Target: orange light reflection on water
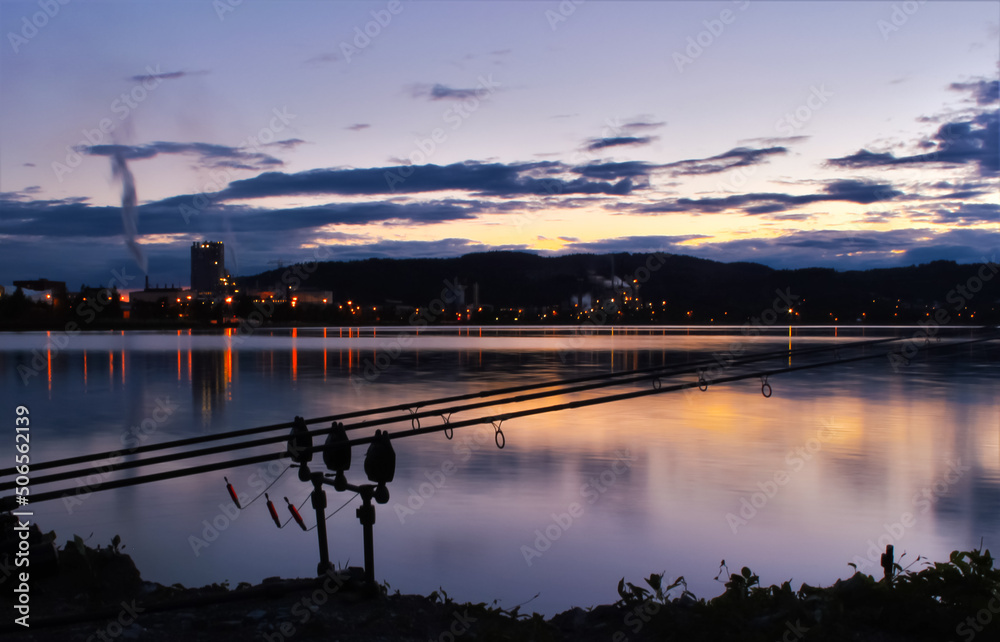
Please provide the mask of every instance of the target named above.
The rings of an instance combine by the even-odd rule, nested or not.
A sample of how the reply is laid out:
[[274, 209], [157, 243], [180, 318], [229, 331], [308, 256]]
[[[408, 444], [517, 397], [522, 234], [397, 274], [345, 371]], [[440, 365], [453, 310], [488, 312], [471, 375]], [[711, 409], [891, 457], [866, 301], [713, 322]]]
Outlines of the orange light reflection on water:
[[[515, 551], [572, 502], [583, 504], [587, 514], [558, 543], [560, 553], [542, 558], [555, 576], [567, 576], [582, 564], [593, 566], [594, 582], [612, 587], [622, 573], [639, 578], [651, 568], [667, 567], [672, 574], [711, 578], [721, 557], [761, 570], [762, 585], [789, 579], [825, 585], [849, 574], [847, 566], [906, 512], [915, 514], [916, 526], [906, 531], [898, 549], [945, 560], [949, 551], [994, 533], [995, 514], [971, 491], [1000, 489], [1000, 434], [994, 364], [981, 359], [982, 376], [957, 376], [949, 369], [893, 372], [883, 360], [770, 376], [774, 396], [764, 399], [758, 379], [650, 396], [504, 421], [505, 450], [497, 450], [491, 424], [457, 429], [451, 442], [440, 433], [399, 440], [394, 498], [403, 498], [448, 460], [456, 470], [427, 503], [435, 519], [383, 520], [385, 568], [404, 577], [414, 560], [433, 559], [432, 542], [450, 538], [490, 543], [481, 550]], [[359, 387], [350, 406], [360, 409], [608, 370], [613, 347], [616, 370], [695, 360], [737, 348], [778, 353], [766, 366], [783, 364], [786, 341], [798, 348], [804, 331], [794, 326], [787, 339], [780, 327], [764, 341], [744, 336], [717, 337], [677, 334], [665, 340], [618, 329], [614, 336], [550, 336], [546, 347], [528, 332], [498, 343], [491, 330], [483, 341], [464, 333], [444, 339], [429, 330], [400, 357], [386, 345], [374, 346], [368, 334], [345, 342], [326, 330], [292, 333], [292, 367], [304, 417], [336, 412], [344, 397], [328, 394], [336, 386], [350, 386], [347, 374], [336, 369], [326, 385], [313, 365], [322, 342], [325, 380], [329, 348], [353, 365], [356, 348], [362, 370], [368, 366], [363, 353], [391, 355], [392, 376]], [[169, 335], [161, 343], [164, 361], [176, 349], [178, 381], [182, 375], [182, 352], [187, 349], [190, 378], [193, 346], [199, 350], [198, 386], [192, 408], [213, 430], [224, 409], [234, 427], [261, 424], [262, 386], [279, 398], [292, 388], [281, 360], [290, 348], [287, 333], [280, 342], [232, 345], [228, 330], [225, 346], [214, 335], [210, 358], [201, 359], [208, 339], [198, 335], [185, 347]], [[597, 391], [559, 395], [516, 406], [496, 404], [453, 416], [452, 421], [498, 415], [517, 408], [552, 405], [645, 386], [630, 384]], [[744, 500], [764, 491], [779, 472], [788, 478], [736, 533], [731, 532], [726, 514], [740, 515]], [[949, 477], [949, 460], [972, 466], [924, 513], [913, 497]], [[189, 501], [202, 501], [204, 515], [217, 508], [211, 481], [198, 476], [177, 482]], [[634, 460], [591, 505], [580, 490], [613, 467], [625, 452]], [[166, 365], [142, 350], [129, 353], [130, 386], [148, 386], [145, 374]], [[133, 522], [143, 528], [157, 517], [155, 500], [137, 505]], [[171, 501], [179, 489], [155, 484], [143, 486], [152, 498]], [[413, 572], [419, 579], [455, 567], [437, 563]], [[430, 353], [423, 371], [410, 373], [419, 350]], [[695, 592], [700, 596], [717, 595], [717, 584], [708, 579]], [[507, 562], [497, 556], [482, 566], [484, 576]], [[254, 364], [240, 380], [239, 350]], [[297, 560], [305, 569], [316, 563], [311, 547]], [[570, 340], [575, 354], [570, 365], [559, 358]], [[540, 581], [533, 568], [515, 582]], [[410, 430], [406, 415], [390, 431]], [[108, 358], [112, 384], [116, 381], [113, 349]], [[171, 386], [173, 364], [159, 375]], [[182, 527], [170, 536], [182, 542], [189, 527]], [[121, 391], [88, 391], [88, 400], [96, 405], [96, 395]], [[83, 352], [84, 383], [88, 378], [89, 354]], [[266, 562], [254, 573], [275, 573]], [[218, 395], [221, 380], [233, 394]], [[90, 419], [94, 431], [103, 429], [100, 421]]]

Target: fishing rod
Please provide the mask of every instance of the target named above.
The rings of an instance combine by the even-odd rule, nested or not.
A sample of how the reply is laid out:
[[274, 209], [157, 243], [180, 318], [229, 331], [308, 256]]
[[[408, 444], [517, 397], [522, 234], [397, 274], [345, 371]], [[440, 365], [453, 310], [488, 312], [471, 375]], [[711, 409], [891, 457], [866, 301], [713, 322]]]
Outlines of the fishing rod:
[[[636, 370], [595, 374], [560, 380], [526, 384], [414, 402], [398, 404], [319, 417], [304, 419], [306, 424], [343, 420], [398, 411], [408, 411], [411, 415], [386, 420], [382, 423], [392, 423], [409, 419], [412, 423], [422, 418], [455, 413], [457, 409], [447, 408], [436, 411], [416, 412], [419, 408], [472, 399], [483, 399], [513, 393], [593, 381], [611, 381], [617, 378], [632, 377], [628, 382], [643, 378], [637, 375], [660, 376], [673, 376], [695, 372], [704, 366], [719, 364], [718, 359], [704, 359], [682, 365], [665, 364]], [[291, 428], [295, 422], [283, 422], [274, 424], [212, 435], [205, 435], [124, 449], [77, 456], [35, 464], [32, 469], [36, 471], [117, 458], [126, 455], [133, 455], [247, 436]], [[785, 349], [732, 358], [724, 365], [731, 367], [784, 356], [797, 356], [871, 346], [900, 340], [900, 336], [790, 351]], [[14, 468], [0, 469], [0, 478], [16, 473]], [[276, 442], [258, 440], [244, 448]], [[0, 490], [12, 489], [13, 483], [0, 483]], [[207, 455], [228, 449], [200, 453]], [[673, 370], [669, 374], [663, 370]]]
[[[449, 417], [453, 414], [489, 406], [519, 403], [555, 396], [638, 382], [649, 379], [658, 379], [693, 372], [701, 372], [699, 367], [686, 366], [675, 372], [664, 372], [664, 368], [654, 368], [654, 372], [628, 371], [617, 373], [611, 378], [590, 376], [585, 379], [593, 381], [584, 385], [556, 387], [555, 389], [465, 404], [442, 409], [419, 412], [411, 409], [410, 417], [389, 417], [359, 422], [345, 428], [351, 430], [375, 427], [410, 420], [412, 428], [420, 427], [420, 419], [430, 417]], [[108, 453], [104, 463], [95, 471], [105, 474], [115, 471], [159, 464], [268, 445], [287, 440], [284, 434], [231, 444], [226, 444], [130, 461], [116, 461], [122, 458], [122, 451]], [[766, 356], [758, 355], [725, 363], [726, 367], [736, 367], [757, 361], [790, 355], [800, 356], [830, 351], [833, 347], [821, 347], [789, 352], [785, 349]], [[71, 479], [95, 470], [90, 468], [83, 471], [71, 470], [33, 478], [33, 484], [38, 485]], [[551, 382], [544, 385], [528, 385], [528, 389], [560, 386]], [[16, 485], [12, 482], [0, 483], [0, 490], [6, 490]], [[851, 344], [847, 346], [838, 346], [835, 350], [857, 347]], [[878, 343], [884, 343], [889, 340], [882, 339]], [[303, 425], [311, 422], [303, 419]]]
[[[711, 386], [759, 377], [764, 381], [774, 375], [886, 357], [893, 352], [881, 352], [827, 361], [738, 374], [707, 380], [700, 377], [698, 381], [650, 387], [646, 389], [566, 402], [562, 403], [495, 414], [392, 433], [382, 433], [383, 438], [391, 440], [491, 423], [495, 430], [495, 441], [500, 448], [505, 442], [500, 425], [507, 420], [552, 412], [626, 400], [698, 387], [704, 391]], [[81, 487], [60, 489], [31, 495], [32, 503], [68, 497], [83, 491], [87, 493], [121, 488], [277, 460], [291, 456], [286, 450], [221, 462], [215, 462], [192, 467], [149, 474], [131, 478], [106, 481], [93, 488]], [[971, 340], [922, 346], [923, 351], [932, 351], [959, 348], [996, 339], [996, 335]], [[348, 440], [341, 445], [351, 447], [375, 442], [380, 437], [373, 435]], [[0, 497], [0, 510], [13, 510], [16, 505], [16, 496]], [[304, 455], [322, 451], [325, 446], [311, 446], [300, 451]], [[338, 428], [330, 428], [308, 432], [313, 436], [329, 434]]]

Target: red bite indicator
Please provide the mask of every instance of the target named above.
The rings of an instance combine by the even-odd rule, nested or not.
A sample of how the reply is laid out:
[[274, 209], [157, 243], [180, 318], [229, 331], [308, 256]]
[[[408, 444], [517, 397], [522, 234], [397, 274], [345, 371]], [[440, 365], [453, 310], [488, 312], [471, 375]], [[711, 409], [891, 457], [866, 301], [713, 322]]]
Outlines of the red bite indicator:
[[284, 498], [293, 517], [297, 524], [301, 527], [303, 531], [307, 530], [303, 519], [296, 507], [286, 497]]
[[238, 509], [242, 509], [238, 496], [233, 486], [229, 481], [227, 477], [223, 477], [227, 485], [227, 489], [233, 501]]
[[267, 500], [267, 507], [271, 517], [279, 529], [282, 528], [282, 525], [276, 509], [273, 503], [270, 499], [267, 493], [265, 493], [265, 497]]

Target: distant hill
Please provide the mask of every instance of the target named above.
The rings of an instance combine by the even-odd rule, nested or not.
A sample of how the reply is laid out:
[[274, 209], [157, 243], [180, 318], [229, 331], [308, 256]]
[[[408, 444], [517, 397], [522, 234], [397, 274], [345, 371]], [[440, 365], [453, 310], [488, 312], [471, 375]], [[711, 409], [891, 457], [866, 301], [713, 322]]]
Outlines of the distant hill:
[[[674, 323], [743, 323], [776, 306], [776, 290], [792, 294], [796, 323], [852, 323], [861, 318], [868, 323], [909, 323], [934, 317], [936, 307], [942, 323], [1000, 323], [1000, 283], [995, 264], [957, 264], [952, 261], [937, 261], [917, 266], [845, 272], [824, 268], [777, 270], [756, 263], [726, 263], [673, 254], [584, 254], [544, 256], [520, 252], [487, 252], [442, 259], [374, 259], [324, 262], [306, 266], [292, 266], [238, 279], [247, 288], [269, 289], [299, 280], [301, 290], [331, 290], [334, 301], [381, 307], [388, 303], [417, 307], [426, 306], [457, 285], [464, 288], [464, 305], [471, 306], [476, 288], [479, 302], [495, 312], [503, 308], [562, 311], [564, 322], [577, 304], [608, 300], [616, 295], [622, 320]], [[303, 267], [315, 267], [311, 275]]]

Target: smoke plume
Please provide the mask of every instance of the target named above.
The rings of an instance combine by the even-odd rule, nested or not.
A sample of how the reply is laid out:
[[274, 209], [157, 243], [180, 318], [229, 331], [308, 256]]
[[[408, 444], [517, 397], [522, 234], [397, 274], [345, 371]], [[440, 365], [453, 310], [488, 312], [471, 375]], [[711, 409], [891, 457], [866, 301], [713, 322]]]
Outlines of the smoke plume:
[[121, 180], [122, 186], [122, 212], [123, 232], [126, 244], [136, 262], [144, 274], [148, 274], [148, 260], [137, 241], [137, 221], [138, 217], [137, 200], [134, 177], [128, 166], [122, 151], [117, 149], [111, 156], [113, 177]]

